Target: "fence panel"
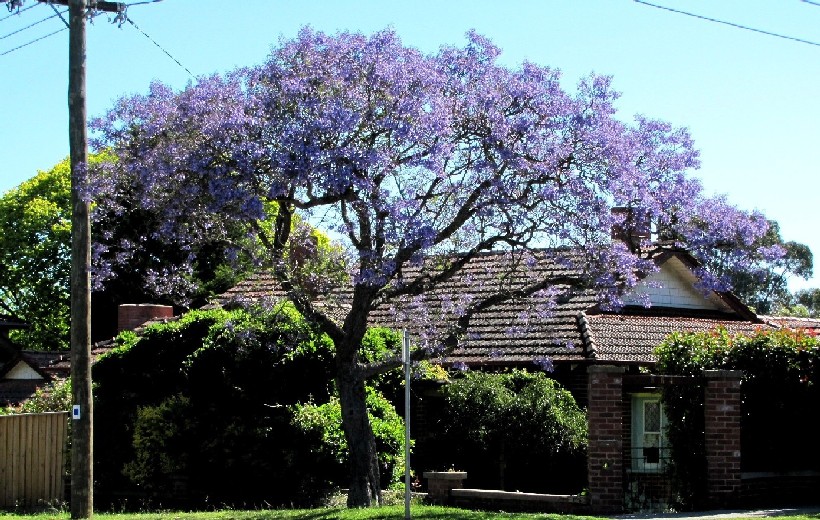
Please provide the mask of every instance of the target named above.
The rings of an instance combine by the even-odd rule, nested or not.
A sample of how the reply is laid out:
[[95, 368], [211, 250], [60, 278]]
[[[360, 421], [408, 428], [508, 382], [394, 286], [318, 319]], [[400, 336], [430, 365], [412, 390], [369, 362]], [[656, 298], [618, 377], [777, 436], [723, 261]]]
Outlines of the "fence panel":
[[64, 464], [68, 422], [68, 411], [55, 413], [27, 414], [0, 416], [0, 508], [19, 507], [32, 507], [45, 503], [52, 503], [63, 500], [65, 491]]

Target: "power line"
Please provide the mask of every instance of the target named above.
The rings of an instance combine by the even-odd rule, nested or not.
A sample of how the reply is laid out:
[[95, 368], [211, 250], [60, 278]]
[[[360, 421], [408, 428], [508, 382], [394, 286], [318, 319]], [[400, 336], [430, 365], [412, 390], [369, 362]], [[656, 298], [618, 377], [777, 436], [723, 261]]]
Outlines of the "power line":
[[62, 19], [62, 14], [68, 11], [63, 11], [63, 13], [58, 12], [45, 18], [14, 31], [2, 36], [0, 36], [0, 40], [4, 39], [28, 29], [55, 17], [60, 16]]
[[[21, 9], [18, 7], [17, 11], [5, 16], [2, 18], [0, 18], [0, 22], [11, 18], [20, 14], [21, 13], [26, 11], [35, 7], [40, 4], [37, 4], [37, 3]], [[14, 10], [14, 7], [10, 5], [9, 10], [10, 12]]]
[[54, 11], [60, 18], [63, 21], [67, 28], [69, 27], [69, 24], [62, 15], [53, 4], [49, 4]]
[[196, 78], [191, 71], [187, 68], [178, 60], [173, 56], [158, 43], [146, 33], [136, 25], [132, 19], [126, 15], [125, 20], [131, 24], [136, 29], [152, 42], [156, 46], [183, 69], [194, 79]]
[[[746, 30], [797, 42], [820, 47], [820, 43], [812, 41], [771, 32], [742, 25], [731, 22], [720, 20], [689, 12], [679, 10], [647, 2], [643, 0], [632, 0], [635, 2], [644, 5], [667, 11], [692, 17], [703, 20], [726, 25], [740, 29]], [[804, 2], [813, 3], [807, 0], [803, 0]]]
[[816, 6], [820, 6], [820, 2], [818, 2], [810, 0], [802, 0], [802, 2], [810, 4]]
[[3, 56], [32, 44], [54, 35], [66, 30], [67, 30], [66, 26], [59, 29], [53, 32], [40, 37], [21, 45], [0, 53], [0, 56]]

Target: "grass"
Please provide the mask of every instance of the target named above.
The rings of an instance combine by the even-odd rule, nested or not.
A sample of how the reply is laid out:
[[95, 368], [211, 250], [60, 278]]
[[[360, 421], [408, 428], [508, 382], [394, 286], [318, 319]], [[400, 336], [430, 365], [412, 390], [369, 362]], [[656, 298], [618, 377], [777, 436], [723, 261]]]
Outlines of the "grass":
[[[404, 505], [364, 509], [349, 509], [334, 507], [300, 510], [296, 509], [241, 511], [225, 510], [205, 512], [157, 512], [135, 513], [94, 513], [94, 520], [387, 520], [404, 518]], [[433, 506], [419, 505], [412, 508], [412, 518], [422, 520], [603, 520], [597, 517], [547, 514], [488, 512]], [[66, 512], [41, 513], [30, 515], [7, 513], [0, 512], [0, 520], [67, 520], [71, 516]], [[778, 520], [820, 520], [820, 514], [792, 516], [777, 516]]]
[[[404, 519], [404, 505], [362, 509], [350, 509], [334, 507], [311, 509], [295, 509], [244, 511], [225, 510], [205, 512], [98, 513], [94, 514], [94, 520], [379, 520]], [[420, 520], [541, 520], [596, 520], [595, 517], [581, 517], [566, 515], [486, 512], [424, 505], [411, 507], [412, 518]], [[65, 520], [71, 518], [67, 512], [28, 515], [6, 514], [0, 512], [0, 520]]]

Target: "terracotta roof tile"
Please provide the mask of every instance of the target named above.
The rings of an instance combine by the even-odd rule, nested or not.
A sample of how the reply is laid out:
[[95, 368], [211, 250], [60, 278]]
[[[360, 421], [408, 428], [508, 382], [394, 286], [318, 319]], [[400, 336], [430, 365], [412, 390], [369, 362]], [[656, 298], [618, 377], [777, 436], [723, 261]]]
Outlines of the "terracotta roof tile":
[[[755, 316], [747, 312], [733, 315], [722, 312], [663, 308], [646, 309], [642, 307], [627, 308], [620, 314], [602, 314], [598, 312], [595, 291], [571, 288], [561, 284], [569, 278], [580, 278], [582, 273], [571, 265], [579, 254], [570, 250], [550, 251], [544, 250], [528, 260], [512, 259], [500, 253], [483, 254], [473, 259], [453, 278], [438, 285], [426, 298], [430, 315], [442, 317], [443, 325], [453, 324], [458, 317], [440, 312], [442, 303], [449, 296], [470, 294], [477, 299], [504, 290], [514, 291], [536, 280], [554, 280], [553, 289], [561, 295], [550, 314], [531, 313], [526, 328], [510, 333], [518, 322], [525, 306], [513, 300], [498, 304], [473, 316], [467, 333], [468, 339], [447, 357], [446, 363], [461, 362], [474, 365], [514, 364], [531, 363], [538, 357], [549, 357], [556, 361], [585, 361], [627, 363], [651, 363], [655, 361], [652, 351], [671, 331], [705, 331], [721, 325], [733, 332], [752, 332], [762, 325], [747, 319]], [[262, 298], [285, 298], [284, 294], [271, 273], [258, 273], [220, 296], [218, 302], [258, 300]], [[378, 306], [371, 314], [370, 319], [373, 324], [408, 330], [418, 335], [422, 324], [410, 316], [403, 321], [397, 317], [395, 309], [403, 306], [394, 302]], [[405, 270], [404, 279], [409, 282], [434, 271], [440, 259], [427, 259], [425, 265]], [[336, 301], [349, 301], [345, 294], [335, 294]], [[535, 298], [536, 304], [546, 302], [547, 298]]]
[[767, 325], [738, 320], [657, 315], [600, 314], [583, 316], [582, 320], [590, 335], [590, 355], [598, 362], [651, 363], [656, 361], [653, 351], [671, 332], [707, 332], [722, 326], [731, 333], [752, 333], [761, 328], [772, 328]]
[[48, 381], [40, 380], [18, 379], [0, 379], [0, 403], [9, 405], [16, 406], [33, 396], [37, 389], [49, 383]]
[[806, 318], [782, 316], [760, 316], [760, 318], [769, 323], [779, 327], [794, 329], [799, 329], [816, 330], [820, 329], [820, 318]]

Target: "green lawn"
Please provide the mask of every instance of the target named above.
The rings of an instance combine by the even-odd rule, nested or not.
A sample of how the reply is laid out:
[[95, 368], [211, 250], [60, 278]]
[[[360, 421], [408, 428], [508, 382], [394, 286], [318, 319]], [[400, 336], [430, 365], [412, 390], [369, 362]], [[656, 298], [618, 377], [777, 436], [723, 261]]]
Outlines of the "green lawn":
[[[359, 509], [329, 508], [302, 510], [221, 511], [185, 513], [173, 512], [165, 512], [122, 514], [96, 513], [93, 519], [106, 520], [383, 520], [404, 518], [404, 506], [386, 506], [381, 508]], [[476, 511], [430, 506], [412, 506], [412, 518], [422, 520], [596, 520], [596, 517], [547, 514], [501, 513]], [[71, 516], [67, 513], [45, 513], [34, 515], [19, 515], [0, 512], [0, 520], [66, 520]], [[803, 516], [779, 516], [777, 520], [820, 520], [820, 513]]]
[[[295, 510], [289, 509], [279, 510], [237, 511], [227, 510], [208, 512], [193, 512], [189, 513], [167, 512], [121, 514], [95, 513], [94, 519], [103, 520], [383, 520], [404, 518], [404, 505], [364, 509], [324, 508]], [[566, 515], [511, 513], [495, 513], [431, 506], [412, 506], [412, 519], [427, 520], [569, 520], [577, 519], [595, 520], [595, 517], [579, 517]], [[18, 515], [0, 512], [0, 520], [65, 520], [71, 516], [67, 513], [59, 513], [28, 515]]]

